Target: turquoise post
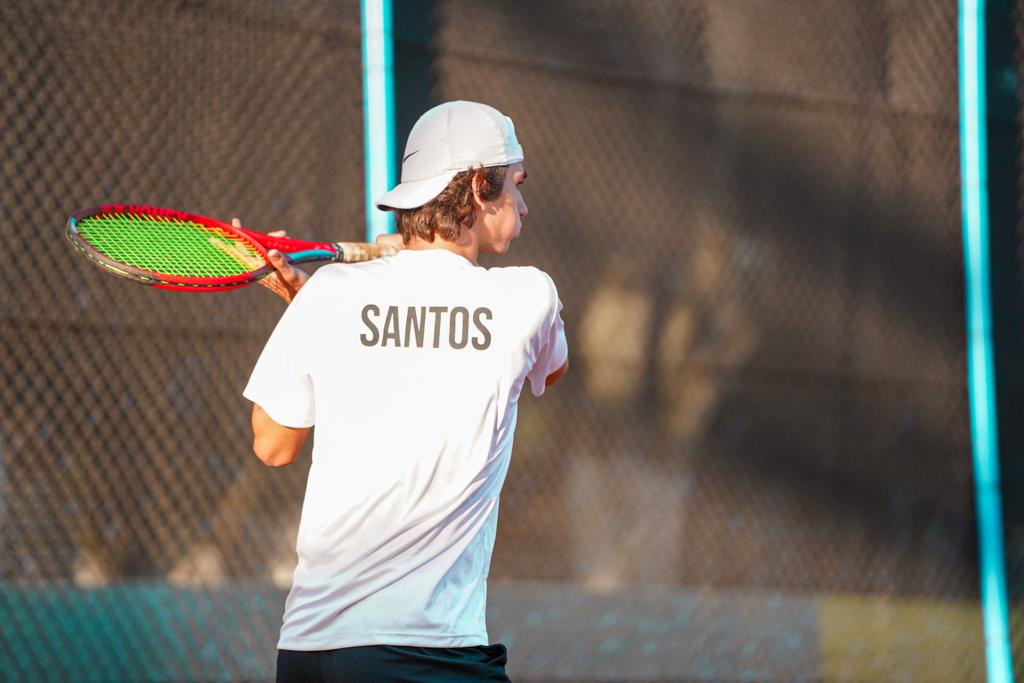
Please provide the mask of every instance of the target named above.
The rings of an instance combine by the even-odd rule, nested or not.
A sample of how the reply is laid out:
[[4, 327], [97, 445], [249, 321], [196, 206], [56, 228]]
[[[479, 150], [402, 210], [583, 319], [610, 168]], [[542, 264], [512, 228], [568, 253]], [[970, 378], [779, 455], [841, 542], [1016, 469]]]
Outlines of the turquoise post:
[[374, 200], [392, 188], [395, 178], [395, 130], [392, 46], [392, 0], [361, 0], [361, 10], [365, 188], [365, 206], [367, 222], [366, 239], [372, 243], [378, 235], [395, 231], [391, 212], [382, 212], [375, 209]]
[[979, 549], [979, 577], [988, 683], [1012, 683], [1013, 673], [1010, 647], [1000, 484], [990, 289], [986, 135], [984, 0], [959, 0], [959, 71], [962, 210], [965, 269], [968, 381]]

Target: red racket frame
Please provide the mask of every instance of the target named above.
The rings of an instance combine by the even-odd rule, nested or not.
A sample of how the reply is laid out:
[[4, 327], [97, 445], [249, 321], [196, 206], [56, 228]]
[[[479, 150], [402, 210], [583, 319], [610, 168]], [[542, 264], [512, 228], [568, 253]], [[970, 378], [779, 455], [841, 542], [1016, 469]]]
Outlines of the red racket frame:
[[[106, 204], [79, 210], [72, 215], [67, 226], [67, 235], [80, 252], [96, 264], [120, 276], [157, 288], [184, 291], [223, 291], [247, 286], [273, 271], [266, 252], [270, 249], [276, 249], [287, 255], [305, 252], [326, 252], [313, 257], [290, 259], [294, 262], [341, 260], [344, 253], [337, 243], [314, 242], [274, 236], [237, 227], [209, 217], [171, 209], [142, 205], [118, 204]], [[159, 273], [114, 261], [96, 250], [80, 236], [77, 227], [79, 221], [95, 215], [127, 212], [141, 213], [176, 220], [189, 221], [215, 228], [237, 237], [253, 247], [265, 260], [265, 265], [250, 272], [228, 277], [204, 277], [182, 276]]]

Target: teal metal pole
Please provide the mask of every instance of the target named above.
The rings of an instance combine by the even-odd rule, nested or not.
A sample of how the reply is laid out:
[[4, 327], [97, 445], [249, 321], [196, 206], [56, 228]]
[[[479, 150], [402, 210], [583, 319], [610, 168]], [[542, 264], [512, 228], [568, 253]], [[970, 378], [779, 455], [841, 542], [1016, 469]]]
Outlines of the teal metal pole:
[[367, 241], [373, 242], [378, 235], [395, 231], [391, 212], [382, 212], [375, 209], [374, 200], [392, 188], [395, 178], [395, 130], [392, 47], [392, 0], [361, 0], [364, 144], [366, 233]]
[[980, 590], [988, 681], [992, 683], [1011, 683], [1013, 678], [1009, 631], [999, 467], [989, 268], [989, 242], [985, 66], [984, 0], [959, 0], [959, 70], [961, 174], [966, 300], [968, 380], [976, 506], [979, 536]]

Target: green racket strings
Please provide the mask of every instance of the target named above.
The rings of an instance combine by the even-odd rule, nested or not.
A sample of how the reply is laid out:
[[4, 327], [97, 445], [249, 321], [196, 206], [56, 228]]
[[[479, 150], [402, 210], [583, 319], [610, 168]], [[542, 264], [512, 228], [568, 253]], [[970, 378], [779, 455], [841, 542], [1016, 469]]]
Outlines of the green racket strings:
[[112, 260], [148, 271], [167, 275], [214, 278], [242, 275], [263, 266], [265, 261], [261, 254], [247, 242], [214, 227], [176, 218], [144, 214], [118, 214], [110, 213], [87, 217], [77, 222], [77, 230], [83, 240], [101, 254]]

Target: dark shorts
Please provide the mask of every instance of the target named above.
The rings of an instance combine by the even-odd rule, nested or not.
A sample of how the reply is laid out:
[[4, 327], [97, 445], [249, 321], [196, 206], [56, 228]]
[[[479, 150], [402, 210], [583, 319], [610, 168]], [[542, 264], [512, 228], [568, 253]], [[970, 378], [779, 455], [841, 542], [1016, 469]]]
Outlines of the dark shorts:
[[437, 648], [381, 645], [353, 647], [323, 651], [304, 651], [278, 650], [276, 683], [474, 683], [479, 681], [511, 683], [505, 672], [507, 652], [503, 645], [495, 645], [457, 648]]

